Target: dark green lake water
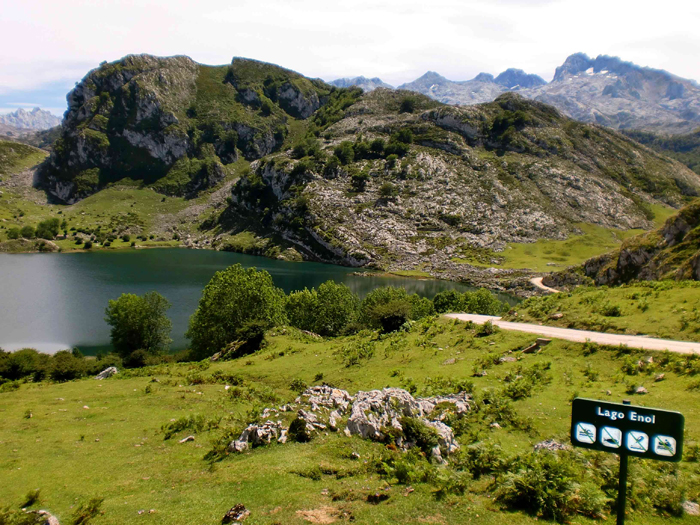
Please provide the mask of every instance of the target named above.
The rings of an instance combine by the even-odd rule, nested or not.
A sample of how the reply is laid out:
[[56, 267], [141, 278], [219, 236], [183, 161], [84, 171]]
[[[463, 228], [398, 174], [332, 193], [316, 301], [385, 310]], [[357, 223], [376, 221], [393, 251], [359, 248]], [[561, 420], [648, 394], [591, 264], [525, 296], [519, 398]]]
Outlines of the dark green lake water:
[[[172, 350], [185, 348], [187, 343], [184, 336], [189, 318], [195, 310], [203, 289], [215, 272], [237, 263], [266, 270], [271, 274], [276, 284], [287, 292], [314, 287], [329, 279], [346, 284], [362, 297], [374, 288], [387, 285], [404, 286], [411, 292], [431, 298], [438, 292], [447, 289], [470, 290], [474, 288], [454, 282], [381, 276], [364, 277], [351, 275], [355, 270], [338, 266], [313, 263], [291, 263], [253, 256], [205, 250], [165, 249], [65, 254], [26, 254], [14, 255], [0, 254], [0, 346], [6, 350], [31, 347], [47, 352], [77, 347], [89, 354], [109, 347], [109, 327], [103, 319], [108, 300], [117, 298], [123, 293], [141, 294], [154, 290], [165, 296], [173, 305], [168, 313], [173, 323]], [[500, 296], [513, 304], [513, 297]]]

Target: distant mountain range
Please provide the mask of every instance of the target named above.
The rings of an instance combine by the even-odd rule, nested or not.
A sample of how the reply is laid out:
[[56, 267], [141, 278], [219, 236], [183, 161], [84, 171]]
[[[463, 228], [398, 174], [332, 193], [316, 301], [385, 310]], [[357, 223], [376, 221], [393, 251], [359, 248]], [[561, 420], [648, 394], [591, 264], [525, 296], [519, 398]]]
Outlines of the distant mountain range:
[[21, 108], [13, 112], [4, 115], [0, 115], [0, 125], [3, 125], [3, 129], [8, 126], [22, 131], [31, 130], [45, 130], [57, 126], [61, 124], [61, 119], [48, 111], [36, 107], [30, 111]]
[[[516, 69], [508, 69], [496, 77], [484, 72], [467, 81], [453, 81], [431, 71], [412, 82], [404, 84], [398, 88], [419, 92], [443, 103], [458, 105], [470, 105], [492, 101], [505, 91], [516, 91], [523, 96], [553, 105], [565, 114], [580, 121], [600, 124], [618, 129], [635, 129], [668, 134], [689, 133], [700, 126], [700, 86], [694, 81], [681, 78], [665, 71], [638, 66], [615, 57], [602, 55], [592, 59], [581, 52], [568, 57], [564, 64], [557, 68], [552, 82], [548, 83], [538, 76]], [[363, 76], [355, 79], [341, 79], [334, 81], [334, 85], [346, 87], [356, 85], [367, 91], [387, 85], [378, 78], [371, 79], [371, 85]]]
[[379, 87], [393, 89], [393, 86], [389, 85], [377, 77], [369, 79], [363, 76], [359, 76], [352, 78], [342, 78], [329, 82], [331, 85], [342, 88], [346, 88], [354, 86], [359, 87], [366, 92], [370, 92]]

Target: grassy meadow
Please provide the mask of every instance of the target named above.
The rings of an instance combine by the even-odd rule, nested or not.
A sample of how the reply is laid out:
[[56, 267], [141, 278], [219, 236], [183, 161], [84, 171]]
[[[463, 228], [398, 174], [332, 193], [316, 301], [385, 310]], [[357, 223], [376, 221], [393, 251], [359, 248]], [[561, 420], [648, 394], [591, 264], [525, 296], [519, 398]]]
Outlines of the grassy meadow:
[[[562, 327], [635, 335], [648, 335], [660, 338], [693, 341], [700, 341], [700, 283], [693, 281], [659, 281], [655, 282], [641, 282], [615, 287], [579, 287], [570, 293], [561, 293], [529, 299], [512, 308], [517, 315], [511, 314], [504, 316], [509, 321], [532, 322]], [[554, 315], [562, 313], [561, 317]]]
[[[29, 491], [40, 488], [40, 501], [32, 508], [46, 508], [68, 524], [78, 505], [93, 497], [105, 498], [94, 524], [163, 523], [218, 523], [229, 508], [240, 502], [252, 512], [246, 523], [263, 524], [344, 523], [432, 523], [533, 524], [543, 520], [524, 511], [506, 510], [498, 498], [498, 483], [493, 474], [475, 475], [458, 457], [447, 467], [434, 467], [432, 478], [405, 484], [379, 467], [392, 446], [335, 433], [320, 433], [311, 442], [259, 447], [241, 454], [221, 455], [221, 444], [229, 443], [262, 407], [278, 406], [297, 397], [292, 385], [327, 383], [354, 392], [390, 386], [403, 387], [420, 396], [460, 386], [473, 389], [476, 400], [507, 387], [515, 374], [538, 367], [548, 371], [526, 396], [514, 396], [509, 403], [514, 412], [503, 418], [483, 407], [468, 416], [458, 435], [463, 450], [476, 443], [498, 444], [503, 458], [531, 452], [534, 444], [550, 438], [569, 443], [570, 400], [577, 396], [619, 401], [630, 397], [635, 404], [682, 411], [686, 419], [686, 460], [678, 465], [631, 459], [628, 524], [697, 523], [697, 517], [673, 517], [672, 501], [700, 498], [700, 469], [695, 442], [700, 439], [700, 394], [694, 374], [700, 371], [699, 361], [656, 353], [653, 364], [631, 366], [650, 354], [554, 340], [537, 355], [519, 352], [536, 338], [524, 333], [496, 331], [492, 335], [480, 334], [475, 326], [440, 318], [428, 318], [414, 324], [410, 331], [384, 335], [367, 331], [345, 337], [323, 340], [286, 327], [269, 331], [264, 349], [234, 361], [168, 364], [123, 372], [105, 381], [86, 379], [63, 383], [28, 383], [0, 394], [0, 507], [21, 505]], [[573, 454], [615, 474], [615, 455], [577, 451]], [[600, 521], [580, 512], [565, 522], [581, 525]], [[626, 394], [638, 384], [650, 390], [646, 396]], [[377, 492], [389, 497], [376, 505], [366, 500]], [[166, 440], [162, 426], [173, 424], [173, 436]], [[459, 479], [458, 489], [446, 489], [446, 480]], [[181, 444], [179, 439], [195, 434], [195, 441]], [[350, 358], [357, 348], [365, 348], [360, 358]], [[656, 373], [665, 372], [665, 381], [654, 382]], [[180, 424], [191, 416], [201, 424]], [[615, 485], [605, 488], [614, 499]], [[473, 377], [475, 371], [488, 373]]]

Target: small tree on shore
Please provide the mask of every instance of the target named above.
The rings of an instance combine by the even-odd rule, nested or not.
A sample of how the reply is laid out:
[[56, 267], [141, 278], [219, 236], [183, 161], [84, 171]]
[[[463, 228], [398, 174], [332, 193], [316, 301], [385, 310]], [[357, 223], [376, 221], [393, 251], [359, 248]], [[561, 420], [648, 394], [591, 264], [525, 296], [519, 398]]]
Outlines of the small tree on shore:
[[196, 360], [212, 356], [234, 341], [249, 341], [252, 326], [258, 334], [261, 327], [268, 328], [286, 322], [285, 307], [286, 298], [283, 291], [275, 286], [269, 273], [252, 268], [244, 269], [239, 263], [215, 274], [205, 288], [197, 309], [191, 318], [186, 337], [190, 339], [192, 355]]
[[105, 321], [112, 327], [111, 334], [112, 343], [117, 353], [124, 359], [137, 350], [144, 350], [150, 354], [156, 354], [166, 351], [171, 341], [169, 335], [172, 328], [172, 324], [165, 314], [171, 305], [163, 296], [156, 292], [150, 292], [142, 296], [131, 294], [123, 294], [118, 300], [110, 300], [106, 312]]

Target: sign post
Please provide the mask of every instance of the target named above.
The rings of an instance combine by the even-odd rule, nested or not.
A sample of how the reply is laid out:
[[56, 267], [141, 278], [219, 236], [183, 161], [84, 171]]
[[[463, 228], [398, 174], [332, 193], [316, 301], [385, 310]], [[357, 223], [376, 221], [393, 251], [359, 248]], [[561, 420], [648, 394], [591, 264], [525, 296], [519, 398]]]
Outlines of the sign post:
[[572, 405], [571, 440], [574, 446], [618, 454], [620, 458], [620, 465], [617, 516], [617, 525], [624, 525], [628, 466], [628, 457], [632, 456], [663, 461], [679, 462], [682, 457], [684, 418], [682, 413], [650, 408], [633, 406], [626, 400], [623, 404], [580, 398], [575, 398]]

